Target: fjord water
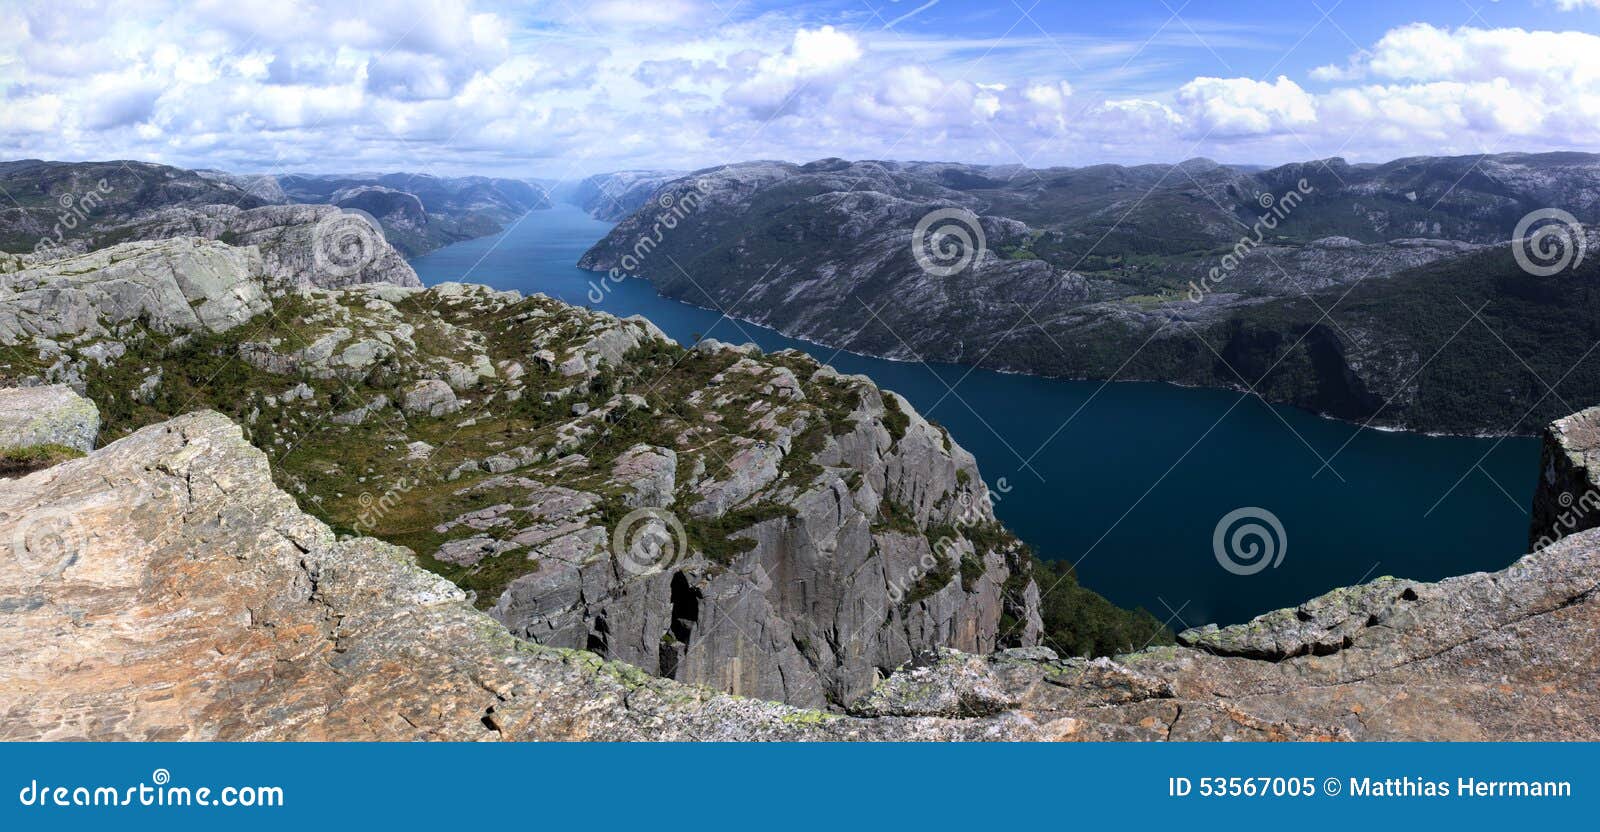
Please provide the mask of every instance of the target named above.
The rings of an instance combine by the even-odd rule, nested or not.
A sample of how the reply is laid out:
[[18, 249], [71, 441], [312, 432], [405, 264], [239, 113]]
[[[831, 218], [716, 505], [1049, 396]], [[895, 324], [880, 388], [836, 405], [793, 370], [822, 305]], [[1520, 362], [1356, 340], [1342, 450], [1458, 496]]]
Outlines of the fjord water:
[[[1537, 439], [1436, 437], [1359, 428], [1230, 391], [1187, 389], [1159, 383], [1062, 381], [946, 365], [888, 361], [839, 352], [658, 295], [647, 281], [632, 278], [598, 292], [603, 275], [576, 268], [580, 255], [611, 228], [571, 205], [530, 213], [502, 234], [453, 245], [412, 261], [424, 284], [461, 280], [544, 295], [624, 316], [641, 314], [686, 345], [699, 336], [775, 349], [799, 348], [846, 373], [861, 373], [904, 396], [972, 453], [997, 499], [996, 514], [1044, 558], [1075, 563], [1080, 582], [1124, 606], [1143, 606], [1176, 629], [1212, 622], [1227, 624], [1383, 575], [1425, 580], [1505, 567], [1524, 552], [1539, 452]], [[1264, 508], [1277, 518], [1285, 532], [1280, 564], [1246, 576], [1225, 570], [1215, 554], [1212, 535], [1222, 517], [1241, 508]]]

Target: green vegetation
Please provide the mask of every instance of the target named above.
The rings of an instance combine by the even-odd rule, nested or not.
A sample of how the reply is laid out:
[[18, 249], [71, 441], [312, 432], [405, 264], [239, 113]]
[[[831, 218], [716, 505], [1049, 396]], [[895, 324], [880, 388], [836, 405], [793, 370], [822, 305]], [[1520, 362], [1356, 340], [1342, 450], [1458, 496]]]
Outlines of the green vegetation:
[[733, 536], [758, 524], [774, 519], [795, 517], [798, 512], [790, 505], [764, 502], [748, 507], [735, 510], [716, 518], [691, 517], [685, 525], [691, 547], [699, 550], [714, 562], [725, 566], [731, 564], [737, 556], [754, 548], [756, 544], [752, 538], [737, 538]]
[[83, 453], [77, 449], [53, 443], [22, 448], [0, 448], [0, 477], [16, 477], [47, 468], [64, 461], [81, 457]]
[[897, 445], [905, 436], [910, 424], [909, 416], [901, 408], [897, 396], [885, 392], [882, 397], [885, 414], [883, 418], [883, 422], [891, 437], [891, 449]]
[[1070, 564], [1049, 562], [1033, 558], [1033, 575], [1041, 593], [1041, 615], [1044, 626], [1042, 643], [1064, 656], [1108, 656], [1138, 651], [1150, 646], [1175, 644], [1174, 634], [1157, 618], [1142, 608], [1127, 610], [1116, 606], [1099, 594], [1080, 586]]
[[901, 603], [903, 607], [908, 607], [933, 595], [948, 585], [957, 575], [957, 565], [952, 563], [939, 549], [934, 549], [934, 556], [936, 563], [935, 567], [919, 576], [915, 583], [905, 590]]

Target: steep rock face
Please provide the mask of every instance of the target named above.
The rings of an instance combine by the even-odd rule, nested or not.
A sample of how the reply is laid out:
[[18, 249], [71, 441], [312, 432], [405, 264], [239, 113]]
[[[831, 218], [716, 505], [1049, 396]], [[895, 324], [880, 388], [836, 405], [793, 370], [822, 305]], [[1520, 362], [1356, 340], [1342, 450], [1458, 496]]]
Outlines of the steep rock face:
[[1593, 407], [1554, 422], [1546, 428], [1543, 437], [1540, 479], [1531, 510], [1530, 547], [1536, 551], [1568, 535], [1600, 526], [1600, 407]]
[[544, 643], [594, 651], [672, 678], [807, 705], [848, 702], [917, 651], [943, 645], [981, 652], [1038, 638], [1037, 602], [1020, 545], [998, 527], [972, 457], [898, 399], [858, 377], [842, 377], [806, 356], [707, 342], [687, 352], [642, 318], [627, 320], [477, 286], [446, 284], [425, 290], [382, 283], [335, 289], [284, 287], [255, 248], [182, 238], [120, 246], [0, 276], [16, 289], [8, 341], [40, 356], [11, 371], [30, 382], [61, 381], [90, 392], [105, 410], [110, 436], [206, 405], [238, 418], [252, 442], [273, 452], [282, 481], [328, 521], [414, 547], [422, 563], [457, 582], [516, 633]]
[[1043, 648], [1009, 650], [990, 656], [924, 650], [841, 717], [728, 695], [651, 676], [581, 651], [538, 646], [512, 637], [447, 581], [416, 568], [406, 551], [368, 538], [339, 538], [275, 488], [267, 459], [219, 414], [198, 413], [148, 427], [90, 454], [0, 485], [0, 539], [13, 540], [0, 567], [0, 739], [197, 740], [295, 739], [1110, 740], [1596, 739], [1600, 672], [1592, 637], [1600, 623], [1600, 531], [1578, 532], [1498, 573], [1470, 575], [1430, 584], [1382, 578], [1237, 627], [1185, 633], [1186, 644], [1112, 659], [1059, 659]]
[[[1012, 550], [978, 550], [957, 529], [998, 526], [972, 457], [906, 406], [903, 434], [892, 435], [883, 395], [863, 379], [847, 381], [811, 363], [811, 374], [830, 384], [855, 384], [861, 393], [847, 433], [816, 432], [817, 411], [796, 408], [806, 395], [793, 370], [752, 359], [753, 350], [707, 342], [696, 353], [727, 366], [687, 400], [689, 404], [715, 403], [726, 412], [758, 407], [777, 430], [759, 441], [736, 442], [720, 477], [695, 472], [702, 464], [670, 449], [636, 445], [617, 460], [611, 476], [631, 488], [623, 504], [676, 510], [661, 525], [636, 528], [647, 545], [655, 534], [667, 550], [614, 552], [617, 540], [598, 533], [588, 520], [602, 506], [578, 493], [542, 501], [537, 525], [509, 540], [526, 539], [538, 558], [538, 570], [510, 582], [491, 612], [518, 633], [544, 643], [591, 649], [674, 678], [753, 696], [812, 706], [851, 701], [919, 650], [940, 644], [980, 654], [994, 650], [1004, 637], [1031, 645], [1040, 632], [1036, 602], [1004, 598], [1003, 587], [1018, 565]], [[674, 530], [682, 522], [707, 531], [735, 520], [738, 555], [675, 550]], [[786, 474], [806, 442], [818, 442], [809, 479]], [[769, 405], [774, 390], [787, 390], [791, 407]], [[1014, 632], [1002, 632], [1002, 618], [1009, 613], [1020, 621]], [[688, 470], [690, 482], [675, 490], [674, 470]]]
[[414, 567], [407, 552], [368, 538], [339, 540], [274, 487], [265, 456], [244, 442], [237, 427], [215, 414], [194, 414], [141, 431], [83, 458], [0, 485], [0, 536], [16, 541], [0, 564], [0, 740], [263, 740], [1014, 739], [1034, 736], [1033, 726], [1016, 715], [969, 723], [936, 719], [848, 720], [684, 686], [582, 653], [543, 648], [512, 638], [493, 620], [469, 607], [458, 587]]

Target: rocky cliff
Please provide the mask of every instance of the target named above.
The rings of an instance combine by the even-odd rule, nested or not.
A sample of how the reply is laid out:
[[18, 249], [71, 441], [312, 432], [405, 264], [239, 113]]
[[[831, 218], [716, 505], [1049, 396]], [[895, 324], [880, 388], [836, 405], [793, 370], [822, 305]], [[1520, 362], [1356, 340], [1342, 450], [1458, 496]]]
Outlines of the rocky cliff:
[[1600, 407], [1594, 407], [1558, 420], [1547, 427], [1543, 435], [1540, 481], [1535, 496], [1530, 517], [1530, 549], [1537, 551], [1567, 536], [1600, 526]]
[[460, 588], [415, 566], [410, 552], [369, 538], [339, 538], [274, 487], [266, 456], [243, 440], [239, 428], [217, 414], [194, 414], [139, 431], [90, 455], [0, 486], [0, 533], [9, 542], [0, 570], [0, 740], [399, 740], [1007, 738], [1026, 734], [1023, 720], [1011, 716], [967, 723], [936, 719], [850, 720], [681, 685], [579, 651], [545, 648], [511, 637], [500, 623], [471, 607]]
[[579, 310], [549, 299], [453, 283], [429, 289], [375, 283], [330, 290], [304, 285], [271, 269], [259, 248], [186, 237], [126, 244], [0, 274], [0, 372], [21, 383], [65, 383], [85, 392], [101, 407], [108, 438], [206, 406], [227, 412], [255, 445], [271, 452], [278, 481], [335, 527], [411, 546], [424, 566], [455, 581], [512, 632], [543, 644], [587, 649], [666, 677], [808, 706], [848, 703], [919, 651], [943, 645], [981, 653], [1036, 641], [1040, 624], [1026, 551], [997, 522], [972, 457], [897, 397], [792, 351], [774, 354], [709, 341], [685, 351], [647, 322]]
[[[1579, 361], [1600, 289], [1596, 258], [1566, 255], [1575, 268], [1542, 278], [1520, 269], [1507, 245], [1522, 217], [1536, 210], [1565, 207], [1583, 223], [1600, 221], [1600, 156], [1559, 153], [1398, 160], [1385, 165], [1350, 165], [1336, 159], [1251, 172], [1203, 160], [1167, 165], [1035, 170], [947, 164], [825, 160], [803, 165], [755, 161], [702, 170], [670, 182], [582, 257], [580, 266], [646, 276], [664, 294], [831, 346], [897, 359], [941, 361], [1061, 377], [1159, 380], [1241, 389], [1341, 418], [1420, 430], [1467, 433], [1532, 433], [1563, 412], [1538, 377], [1561, 377]], [[1600, 399], [1600, 372], [1581, 365], [1561, 392], [1570, 401]], [[1504, 351], [1519, 343], [1539, 343], [1525, 365]], [[1572, 338], [1552, 336], [1552, 329], [1581, 331]]]
[[1106, 660], [1058, 659], [1041, 647], [981, 656], [944, 651], [921, 653], [842, 715], [793, 708], [656, 678], [585, 651], [546, 647], [515, 638], [450, 582], [417, 567], [408, 551], [368, 538], [338, 536], [275, 487], [267, 457], [218, 413], [198, 413], [149, 426], [90, 454], [0, 485], [0, 539], [12, 541], [0, 570], [0, 739], [511, 739], [1161, 740], [1166, 739], [1595, 739], [1600, 677], [1592, 638], [1600, 621], [1600, 533], [1586, 530], [1504, 569], [1426, 585], [1385, 578], [1235, 627], [1186, 633], [1183, 645]]
[[192, 237], [223, 241], [235, 247], [253, 246], [262, 254], [264, 275], [276, 283], [330, 288], [369, 283], [421, 286], [421, 282], [405, 259], [386, 241], [384, 228], [365, 215], [336, 207], [307, 205], [269, 206], [246, 210], [227, 205], [213, 205], [196, 208], [171, 208], [149, 213], [114, 229], [115, 236], [136, 240], [151, 240]]

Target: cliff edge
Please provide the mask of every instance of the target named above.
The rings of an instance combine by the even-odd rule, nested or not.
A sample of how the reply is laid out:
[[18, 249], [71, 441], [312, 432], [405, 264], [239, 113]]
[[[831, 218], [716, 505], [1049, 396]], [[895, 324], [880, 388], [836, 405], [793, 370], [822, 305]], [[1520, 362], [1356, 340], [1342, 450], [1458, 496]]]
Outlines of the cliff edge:
[[1594, 635], [1600, 624], [1600, 531], [1576, 533], [1501, 571], [1424, 584], [1385, 578], [1235, 627], [1186, 632], [1183, 645], [1112, 659], [1058, 659], [1042, 648], [1015, 649], [985, 657], [945, 651], [916, 658], [842, 716], [733, 696], [652, 676], [582, 651], [539, 646], [513, 637], [452, 584], [415, 566], [407, 551], [369, 538], [339, 538], [274, 486], [266, 457], [218, 413], [196, 413], [143, 429], [86, 456], [0, 484], [0, 539], [12, 542], [0, 565], [0, 739], [881, 739], [885, 740], [1182, 739], [1596, 739], [1600, 694]]

